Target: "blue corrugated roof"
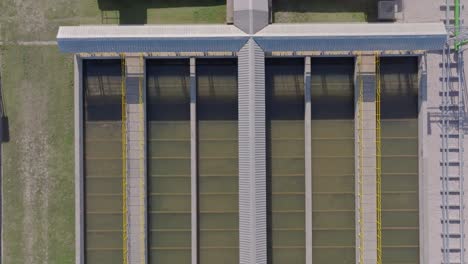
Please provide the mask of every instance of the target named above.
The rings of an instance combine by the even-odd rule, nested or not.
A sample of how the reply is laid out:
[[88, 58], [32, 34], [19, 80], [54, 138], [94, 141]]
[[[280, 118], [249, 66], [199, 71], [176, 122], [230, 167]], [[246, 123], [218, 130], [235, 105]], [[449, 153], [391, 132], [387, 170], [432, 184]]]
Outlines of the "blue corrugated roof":
[[223, 52], [225, 51], [236, 52], [244, 46], [249, 37], [238, 37], [234, 38], [165, 38], [163, 39], [149, 38], [92, 38], [58, 39], [59, 48], [62, 52], [77, 53], [85, 52], [89, 53], [100, 52], [182, 52]]
[[361, 50], [365, 51], [388, 50], [441, 50], [446, 40], [446, 35], [420, 35], [416, 36], [352, 36], [330, 37], [254, 37], [255, 41], [267, 52], [278, 51], [352, 51]]
[[87, 52], [91, 53], [104, 52], [235, 52], [240, 50], [247, 42], [249, 38], [253, 38], [266, 52], [279, 51], [344, 51], [405, 50], [441, 50], [448, 36], [443, 23], [392, 23], [378, 23], [374, 24], [276, 24], [268, 26], [258, 33], [249, 35], [243, 32], [234, 26], [224, 25], [186, 25], [150, 26], [90, 26], [60, 27], [57, 38], [59, 48], [64, 52], [76, 53]]

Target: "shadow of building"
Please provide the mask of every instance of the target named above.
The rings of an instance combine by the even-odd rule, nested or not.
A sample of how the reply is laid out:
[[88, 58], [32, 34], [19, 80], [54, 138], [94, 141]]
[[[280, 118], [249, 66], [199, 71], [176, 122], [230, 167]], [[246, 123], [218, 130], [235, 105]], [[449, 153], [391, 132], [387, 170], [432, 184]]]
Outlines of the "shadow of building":
[[187, 7], [206, 6], [226, 5], [226, 0], [170, 0], [172, 1], [164, 0], [97, 0], [99, 9], [103, 12], [103, 23], [106, 21], [123, 25], [138, 25], [147, 24], [148, 17], [147, 16], [148, 9], [167, 8]]

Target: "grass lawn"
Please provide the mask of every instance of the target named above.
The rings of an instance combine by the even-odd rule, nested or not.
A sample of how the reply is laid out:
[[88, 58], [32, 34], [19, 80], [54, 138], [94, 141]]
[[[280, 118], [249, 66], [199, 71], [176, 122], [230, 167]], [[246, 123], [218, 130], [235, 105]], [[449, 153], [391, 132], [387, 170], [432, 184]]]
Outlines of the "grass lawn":
[[29, 47], [7, 46], [2, 48], [2, 82], [5, 104], [10, 126], [10, 142], [3, 144], [3, 172], [4, 248], [3, 263], [71, 263], [74, 256], [74, 213], [73, 114], [73, 86], [72, 61], [70, 57], [59, 53], [57, 47]]
[[323, 0], [319, 1], [299, 0], [273, 0], [273, 19], [275, 23], [305, 23], [322, 22], [326, 23], [333, 22], [371, 22], [376, 20], [377, 4], [377, 0]]
[[[3, 232], [4, 249], [1, 263], [9, 264], [24, 263], [53, 263], [62, 264], [74, 262], [74, 186], [73, 123], [73, 63], [71, 54], [61, 54], [56, 46], [18, 46], [17, 41], [54, 41], [59, 26], [72, 25], [109, 23], [150, 24], [175, 23], [225, 23], [226, 7], [225, 0], [86, 0], [0, 0], [0, 44], [0, 72], [5, 103], [10, 127], [10, 142], [3, 144]], [[115, 15], [119, 20], [103, 20], [103, 14]]]
[[83, 0], [80, 6], [80, 11], [82, 16], [87, 18], [86, 21], [82, 20], [82, 23], [97, 23], [90, 17], [99, 18], [98, 23], [111, 24], [173, 24], [196, 23], [211, 24], [216, 23], [221, 24], [225, 23], [226, 17], [226, 0], [179, 0], [175, 1], [157, 0], [123, 0], [119, 1], [113, 0]]
[[[76, 1], [70, 0], [0, 0], [0, 40], [9, 41], [22, 40], [20, 41], [54, 40], [59, 26], [86, 24], [116, 23], [125, 24], [145, 24], [200, 23], [210, 24], [215, 23], [224, 24], [226, 19], [226, 0], [183, 0], [171, 1], [169, 5], [167, 0], [83, 0]], [[107, 15], [111, 19], [104, 19]]]
[[218, 6], [196, 7], [191, 7], [165, 8], [148, 10], [148, 24], [155, 24], [170, 23], [174, 24], [193, 23], [201, 23], [212, 24], [214, 23], [221, 24], [225, 23], [226, 17], [226, 5], [216, 5]]

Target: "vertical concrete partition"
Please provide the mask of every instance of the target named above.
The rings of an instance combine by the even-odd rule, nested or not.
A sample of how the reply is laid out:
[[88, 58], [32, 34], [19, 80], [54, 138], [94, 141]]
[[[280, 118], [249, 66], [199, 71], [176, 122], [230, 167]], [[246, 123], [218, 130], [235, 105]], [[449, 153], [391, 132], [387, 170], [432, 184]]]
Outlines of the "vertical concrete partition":
[[[363, 92], [363, 96], [362, 109], [355, 107], [355, 133], [356, 141], [355, 146], [357, 159], [356, 160], [356, 189], [359, 193], [360, 185], [360, 175], [362, 175], [362, 184], [363, 188], [360, 192], [362, 196], [362, 202], [356, 201], [356, 230], [358, 231], [356, 253], [357, 263], [360, 258], [361, 250], [363, 254], [362, 258], [365, 263], [376, 263], [377, 259], [377, 230], [376, 189], [376, 108], [375, 104], [376, 94], [376, 74], [375, 59], [374, 55], [359, 55], [356, 74], [355, 95], [355, 105], [359, 107], [360, 90], [362, 86]], [[362, 219], [360, 219], [360, 210], [362, 210]], [[364, 236], [359, 238], [359, 233]], [[360, 239], [363, 239], [363, 243], [360, 243]], [[359, 248], [362, 244], [362, 250]], [[362, 226], [362, 231], [359, 230]]]
[[77, 54], [74, 57], [74, 121], [75, 159], [75, 235], [75, 263], [80, 264], [84, 263], [84, 243], [85, 239], [84, 234], [84, 199], [83, 154], [83, 101], [82, 60]]
[[265, 129], [265, 57], [263, 51], [254, 40], [250, 39], [246, 45], [240, 50], [238, 63], [239, 71], [238, 87], [239, 105], [239, 220], [240, 264], [267, 264], [267, 252], [266, 187], [266, 152]]
[[305, 233], [306, 242], [305, 240], [306, 252], [306, 263], [312, 263], [312, 246], [313, 242], [312, 233], [312, 202], [312, 154], [312, 119], [311, 96], [311, 57], [306, 57], [305, 60], [304, 74], [305, 108], [304, 130], [305, 146], [305, 216]]
[[[427, 60], [427, 53], [419, 58], [419, 70], [418, 74], [419, 88], [419, 100], [418, 104], [419, 108], [418, 121], [418, 132], [419, 142], [418, 140], [419, 162], [418, 167], [419, 173], [419, 220], [420, 262], [423, 263], [428, 263], [431, 258], [428, 257], [431, 250], [429, 247], [431, 239], [430, 238], [430, 231], [429, 226], [431, 215], [428, 213], [431, 212], [429, 204], [432, 203], [431, 199], [433, 199], [429, 194], [429, 185], [424, 176], [428, 173], [427, 168], [427, 154], [428, 156], [427, 146], [433, 144], [429, 139], [428, 133], [429, 121], [426, 117], [428, 113], [427, 104], [428, 106], [428, 90], [427, 92], [428, 85], [427, 81], [428, 77]], [[435, 205], [440, 203], [434, 202]], [[433, 151], [435, 154], [437, 151]]]
[[196, 58], [190, 58], [190, 140], [191, 148], [190, 146], [191, 166], [191, 235], [191, 264], [198, 264], [198, 166], [197, 161], [198, 157], [197, 134], [197, 90], [196, 67]]
[[129, 55], [125, 57], [126, 75], [126, 82], [127, 116], [126, 124], [127, 124], [127, 212], [128, 225], [127, 227], [128, 241], [128, 254], [127, 256], [129, 264], [142, 264], [147, 263], [147, 258], [146, 219], [146, 137], [145, 94], [144, 61], [139, 55]]

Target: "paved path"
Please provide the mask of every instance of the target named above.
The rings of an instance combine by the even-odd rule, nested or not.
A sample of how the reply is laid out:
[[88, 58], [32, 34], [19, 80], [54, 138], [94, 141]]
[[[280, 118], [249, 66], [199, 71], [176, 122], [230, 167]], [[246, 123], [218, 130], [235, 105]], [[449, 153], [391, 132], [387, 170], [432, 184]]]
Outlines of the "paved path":
[[140, 87], [143, 92], [143, 83], [142, 78], [144, 77], [143, 68], [141, 64], [139, 56], [126, 56], [126, 62], [127, 116], [127, 162], [128, 166], [127, 175], [127, 185], [128, 233], [128, 256], [129, 264], [142, 264], [146, 263], [145, 257], [146, 255], [146, 208], [145, 165], [144, 160], [145, 154], [144, 115], [144, 109], [140, 101]]
[[30, 46], [53, 46], [57, 45], [57, 41], [8, 41], [6, 42], [0, 41], [0, 46], [3, 45], [11, 45]]

